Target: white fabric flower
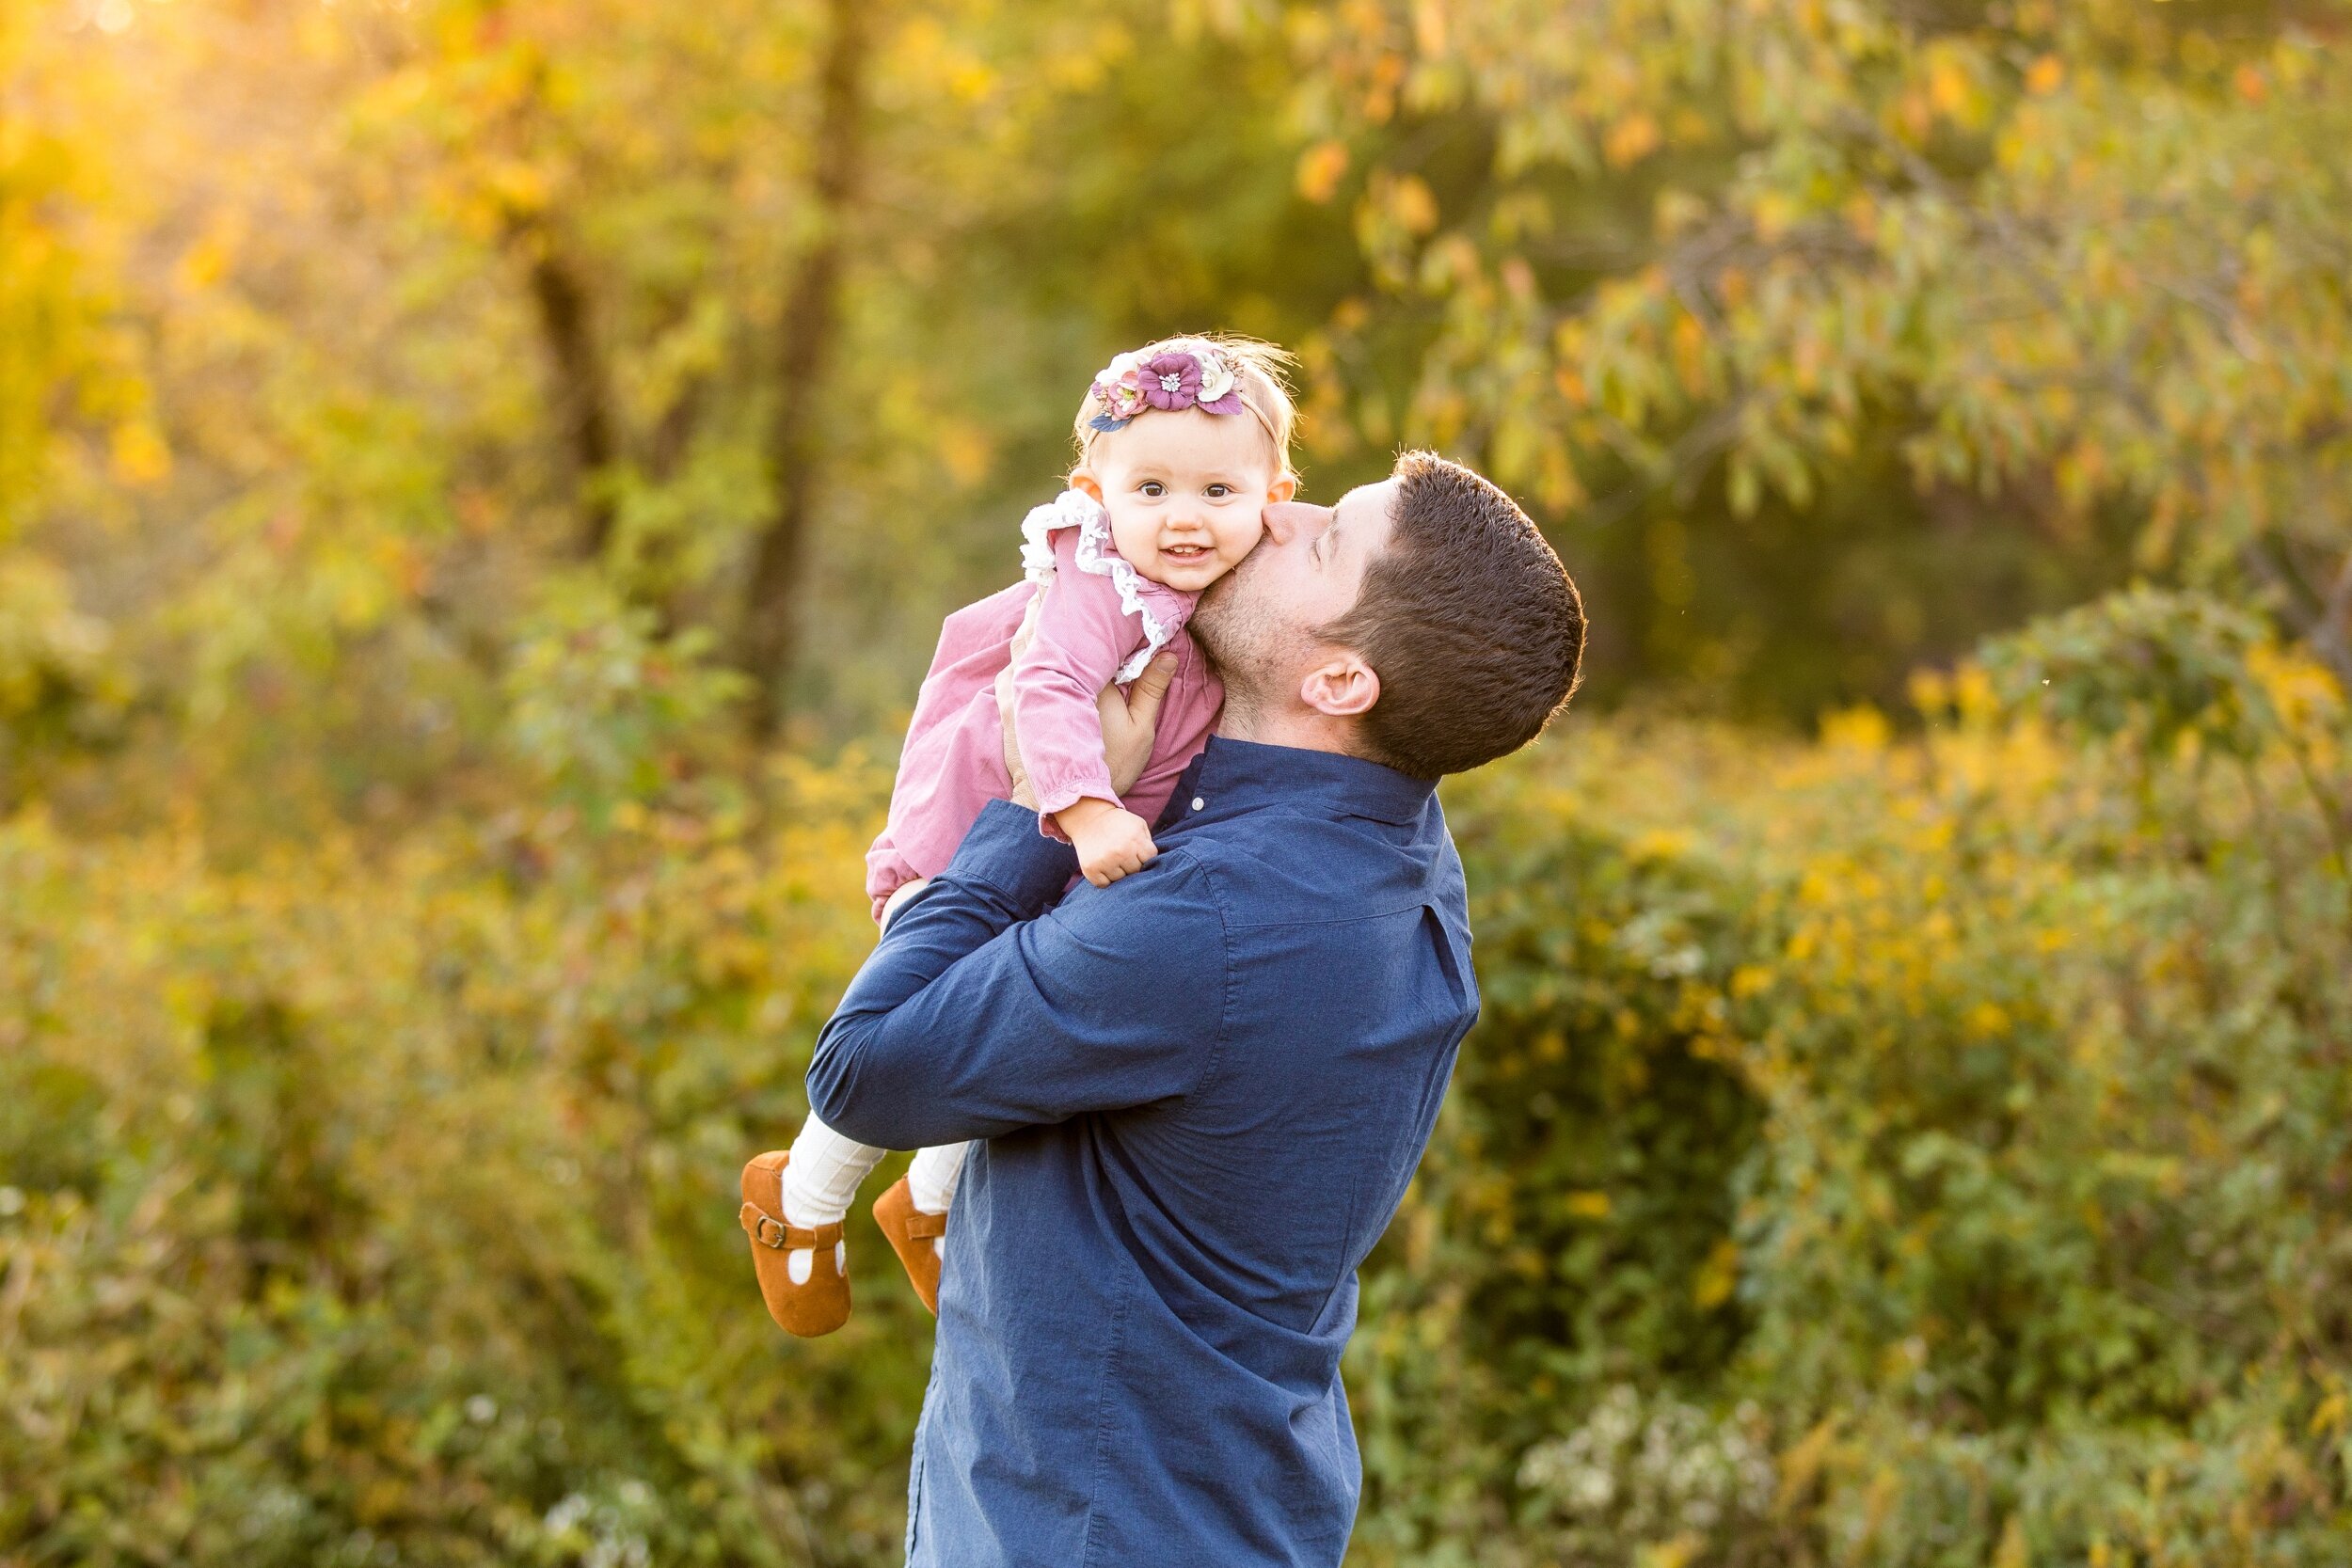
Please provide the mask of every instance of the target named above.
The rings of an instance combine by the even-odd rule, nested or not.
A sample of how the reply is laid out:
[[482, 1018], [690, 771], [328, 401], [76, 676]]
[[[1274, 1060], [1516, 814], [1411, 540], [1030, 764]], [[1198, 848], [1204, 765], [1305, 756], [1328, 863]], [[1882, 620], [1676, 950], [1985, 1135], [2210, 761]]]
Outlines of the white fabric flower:
[[1200, 367], [1201, 380], [1197, 396], [1200, 403], [1214, 403], [1224, 397], [1234, 387], [1236, 374], [1222, 356], [1204, 346], [1192, 351]]

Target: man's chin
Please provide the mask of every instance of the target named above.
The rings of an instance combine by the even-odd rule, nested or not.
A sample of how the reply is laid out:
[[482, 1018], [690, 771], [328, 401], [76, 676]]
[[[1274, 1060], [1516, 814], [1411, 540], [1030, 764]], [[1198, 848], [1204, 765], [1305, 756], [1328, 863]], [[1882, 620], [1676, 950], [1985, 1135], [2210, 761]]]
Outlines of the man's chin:
[[1200, 593], [1186, 625], [1193, 640], [1214, 666], [1220, 663], [1217, 631], [1223, 617], [1224, 607], [1231, 602], [1231, 586], [1237, 576], [1237, 572], [1224, 574]]

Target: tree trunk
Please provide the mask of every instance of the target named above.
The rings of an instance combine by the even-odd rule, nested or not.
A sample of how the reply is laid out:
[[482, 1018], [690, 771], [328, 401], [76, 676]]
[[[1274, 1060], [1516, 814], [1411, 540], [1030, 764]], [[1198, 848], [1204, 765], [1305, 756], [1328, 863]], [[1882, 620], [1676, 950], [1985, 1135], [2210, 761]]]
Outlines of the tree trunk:
[[820, 100], [812, 180], [818, 229], [789, 292], [776, 343], [777, 391], [766, 448], [773, 490], [771, 517], [756, 539], [739, 638], [739, 661], [758, 685], [749, 717], [755, 739], [772, 737], [784, 715], [786, 689], [799, 650], [797, 610], [805, 566], [808, 528], [823, 454], [823, 384], [837, 326], [838, 291], [847, 223], [857, 196], [863, 127], [862, 98], [871, 36], [871, 0], [827, 0], [829, 38], [820, 71]]
[[594, 340], [586, 288], [542, 227], [532, 222], [519, 235], [529, 256], [531, 288], [557, 380], [554, 396], [561, 438], [573, 471], [580, 526], [577, 547], [583, 558], [594, 561], [603, 555], [615, 519], [612, 500], [602, 481], [615, 454], [612, 419], [605, 368]]

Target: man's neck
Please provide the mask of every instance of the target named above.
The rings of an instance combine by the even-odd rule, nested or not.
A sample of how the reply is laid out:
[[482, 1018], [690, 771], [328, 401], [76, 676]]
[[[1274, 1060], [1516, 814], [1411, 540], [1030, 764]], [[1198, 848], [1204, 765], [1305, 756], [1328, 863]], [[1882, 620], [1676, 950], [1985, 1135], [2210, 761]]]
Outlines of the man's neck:
[[1354, 754], [1354, 721], [1304, 709], [1295, 711], [1270, 711], [1252, 705], [1233, 703], [1229, 697], [1215, 733], [1223, 738], [1346, 755]]

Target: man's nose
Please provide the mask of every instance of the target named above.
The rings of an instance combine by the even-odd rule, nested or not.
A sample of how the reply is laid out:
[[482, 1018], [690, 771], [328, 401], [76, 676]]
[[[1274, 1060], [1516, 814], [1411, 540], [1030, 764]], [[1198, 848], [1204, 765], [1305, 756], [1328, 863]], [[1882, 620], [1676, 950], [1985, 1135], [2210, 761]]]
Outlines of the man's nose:
[[1332, 515], [1331, 509], [1308, 503], [1292, 501], [1270, 504], [1263, 510], [1263, 520], [1267, 540], [1279, 546], [1287, 546], [1295, 540], [1311, 540], [1329, 526]]

